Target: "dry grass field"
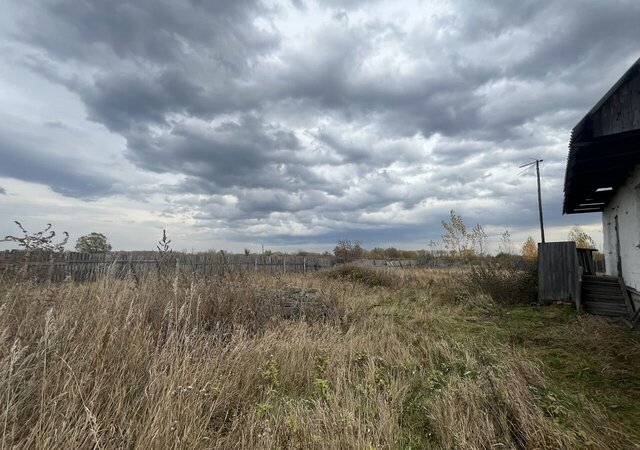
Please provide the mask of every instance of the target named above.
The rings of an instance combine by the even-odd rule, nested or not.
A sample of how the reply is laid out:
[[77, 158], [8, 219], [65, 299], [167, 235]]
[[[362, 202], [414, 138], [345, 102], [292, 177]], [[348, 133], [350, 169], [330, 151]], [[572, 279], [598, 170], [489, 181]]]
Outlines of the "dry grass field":
[[[203, 279], [104, 281], [82, 284], [33, 285], [6, 280], [0, 282], [0, 412], [1, 448], [92, 449], [132, 448], [337, 449], [538, 449], [555, 448], [640, 449], [640, 339], [623, 327], [610, 326], [565, 306], [534, 307], [519, 301], [503, 302], [462, 286], [462, 272], [429, 270], [381, 271], [348, 268], [329, 272], [280, 276], [232, 275]], [[316, 308], [283, 317], [281, 305], [287, 301], [293, 286], [313, 294]]]

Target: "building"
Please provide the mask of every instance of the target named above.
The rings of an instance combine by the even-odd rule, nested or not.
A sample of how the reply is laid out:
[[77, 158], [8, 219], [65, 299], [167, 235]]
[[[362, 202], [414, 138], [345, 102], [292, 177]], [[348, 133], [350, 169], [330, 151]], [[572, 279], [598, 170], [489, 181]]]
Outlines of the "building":
[[[563, 213], [574, 214], [602, 211], [604, 252], [607, 276], [618, 278], [634, 305], [634, 311], [640, 310], [640, 58], [572, 130], [565, 179]], [[602, 277], [598, 282], [604, 282]]]

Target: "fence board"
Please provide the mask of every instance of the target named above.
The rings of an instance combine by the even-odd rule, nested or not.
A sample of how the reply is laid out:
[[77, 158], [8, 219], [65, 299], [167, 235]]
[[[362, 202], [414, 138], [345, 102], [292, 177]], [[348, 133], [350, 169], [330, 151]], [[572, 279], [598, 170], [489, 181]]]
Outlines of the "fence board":
[[543, 304], [549, 303], [553, 301], [559, 301], [568, 300], [575, 303], [576, 308], [580, 309], [580, 268], [578, 262], [578, 257], [575, 244], [574, 242], [551, 242], [553, 243], [538, 244], [538, 301]]

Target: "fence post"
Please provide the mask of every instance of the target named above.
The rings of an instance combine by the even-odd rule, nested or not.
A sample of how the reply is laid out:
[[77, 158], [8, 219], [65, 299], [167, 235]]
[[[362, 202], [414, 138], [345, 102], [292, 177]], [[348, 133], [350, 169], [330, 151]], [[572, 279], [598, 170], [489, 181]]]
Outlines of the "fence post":
[[52, 251], [49, 256], [49, 260], [48, 277], [48, 281], [51, 282], [53, 281], [54, 265], [54, 255]]
[[129, 270], [131, 277], [135, 273], [135, 269], [133, 267], [133, 254], [131, 251], [129, 254]]
[[63, 277], [62, 279], [66, 281], [67, 279], [68, 273], [70, 270], [70, 263], [69, 261], [70, 257], [70, 253], [66, 252], [65, 251], [64, 258], [63, 273]]
[[303, 257], [303, 273], [306, 273], [306, 257]]

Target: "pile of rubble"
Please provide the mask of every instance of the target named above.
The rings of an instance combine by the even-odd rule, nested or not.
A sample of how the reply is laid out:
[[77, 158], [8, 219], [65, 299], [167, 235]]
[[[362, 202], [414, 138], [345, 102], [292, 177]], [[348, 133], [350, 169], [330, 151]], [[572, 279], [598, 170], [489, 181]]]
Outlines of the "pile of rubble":
[[322, 318], [328, 316], [332, 307], [331, 303], [325, 294], [318, 289], [289, 286], [275, 291], [276, 301], [281, 315], [286, 318], [293, 318], [303, 316], [310, 318]]

